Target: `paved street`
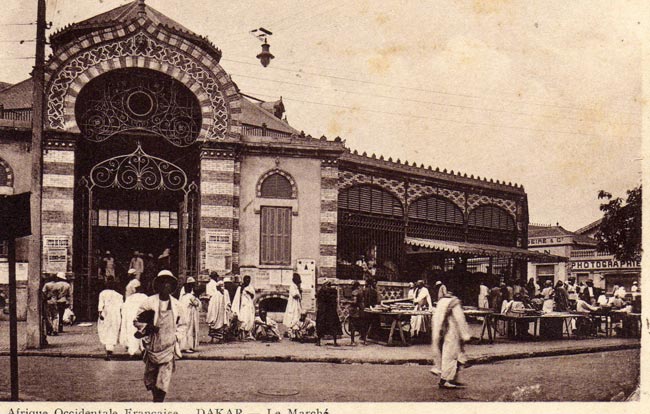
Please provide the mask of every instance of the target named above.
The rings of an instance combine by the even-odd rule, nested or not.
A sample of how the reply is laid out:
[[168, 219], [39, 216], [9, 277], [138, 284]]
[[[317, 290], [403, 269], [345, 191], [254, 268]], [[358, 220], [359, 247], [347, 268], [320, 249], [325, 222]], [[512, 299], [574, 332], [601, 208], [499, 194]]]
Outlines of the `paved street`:
[[[326, 401], [375, 401], [380, 402], [407, 401], [608, 401], [621, 393], [626, 396], [633, 392], [639, 375], [639, 350], [619, 351], [568, 356], [521, 359], [474, 366], [462, 372], [462, 381], [469, 385], [465, 390], [440, 390], [434, 386], [437, 382], [425, 366], [409, 365], [339, 364], [315, 363], [283, 363], [248, 361], [179, 361], [169, 396], [169, 401], [232, 401], [239, 402]], [[145, 401], [149, 399], [142, 382], [143, 364], [139, 361], [104, 361], [96, 359], [74, 358], [21, 357], [20, 361], [21, 391], [27, 400], [115, 401]], [[7, 394], [9, 387], [9, 359], [3, 356], [0, 360], [0, 372], [6, 373], [0, 379], [0, 394]], [[598, 367], [605, 364], [607, 375], [597, 375]]]

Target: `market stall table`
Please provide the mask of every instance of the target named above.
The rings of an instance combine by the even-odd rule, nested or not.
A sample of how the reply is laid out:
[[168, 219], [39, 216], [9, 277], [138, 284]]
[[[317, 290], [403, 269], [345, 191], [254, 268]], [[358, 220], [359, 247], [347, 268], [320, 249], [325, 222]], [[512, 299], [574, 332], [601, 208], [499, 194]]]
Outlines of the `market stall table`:
[[483, 308], [465, 307], [464, 312], [465, 316], [474, 317], [478, 318], [479, 317], [483, 318], [480, 337], [478, 342], [482, 342], [485, 335], [487, 332], [489, 343], [493, 343], [495, 334], [494, 316], [494, 312], [490, 309]]
[[402, 346], [408, 346], [409, 342], [403, 333], [404, 322], [409, 321], [412, 316], [423, 315], [431, 315], [432, 311], [424, 311], [408, 310], [400, 311], [378, 310], [366, 307], [365, 312], [370, 314], [382, 316], [392, 319], [387, 344], [389, 346], [394, 346], [393, 338], [396, 330], [398, 330]]

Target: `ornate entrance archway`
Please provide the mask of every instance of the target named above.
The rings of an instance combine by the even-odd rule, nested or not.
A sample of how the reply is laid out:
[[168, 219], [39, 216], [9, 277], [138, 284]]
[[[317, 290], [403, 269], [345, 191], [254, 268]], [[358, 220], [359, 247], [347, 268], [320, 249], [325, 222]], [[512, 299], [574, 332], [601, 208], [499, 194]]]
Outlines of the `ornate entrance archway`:
[[[79, 180], [81, 216], [81, 247], [83, 251], [79, 258], [85, 281], [76, 286], [81, 290], [77, 296], [79, 302], [77, 312], [89, 319], [94, 319], [97, 295], [101, 286], [100, 259], [98, 247], [121, 242], [117, 232], [129, 232], [131, 239], [135, 233], [142, 244], [149, 238], [163, 234], [176, 240], [177, 252], [172, 252], [178, 259], [173, 271], [183, 278], [191, 275], [196, 276], [198, 265], [198, 186], [189, 180], [185, 171], [174, 163], [146, 153], [139, 142], [136, 149], [130, 153], [109, 158], [94, 165], [88, 174]], [[133, 207], [118, 209], [108, 206], [96, 196], [101, 192], [103, 199], [117, 197], [126, 198], [127, 205], [141, 192], [153, 193], [142, 198], [152, 200], [144, 207], [135, 203]], [[166, 207], [157, 206], [156, 199], [161, 196], [177, 202], [174, 209], [167, 201]], [[117, 279], [123, 276], [125, 269], [120, 269]], [[111, 235], [115, 235], [115, 240], [107, 240]], [[103, 236], [104, 240], [98, 240], [99, 233]]]

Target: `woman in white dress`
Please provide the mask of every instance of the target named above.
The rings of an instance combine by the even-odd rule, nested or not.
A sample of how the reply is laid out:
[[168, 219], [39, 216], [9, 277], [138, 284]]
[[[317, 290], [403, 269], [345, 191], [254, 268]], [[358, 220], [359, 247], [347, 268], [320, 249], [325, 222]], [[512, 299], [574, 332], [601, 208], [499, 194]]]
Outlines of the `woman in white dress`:
[[123, 302], [123, 296], [115, 290], [115, 284], [113, 280], [109, 279], [104, 290], [99, 294], [98, 309], [99, 317], [97, 326], [99, 339], [101, 343], [105, 346], [106, 352], [106, 360], [110, 360], [115, 346], [118, 342], [121, 322], [121, 309]]
[[251, 277], [248, 275], [244, 276], [242, 285], [238, 287], [233, 299], [232, 308], [233, 315], [236, 315], [239, 322], [240, 335], [242, 339], [255, 339], [252, 335], [254, 326], [255, 316], [255, 306], [254, 302], [255, 294], [255, 290], [251, 284]]
[[301, 301], [302, 297], [301, 278], [299, 274], [295, 273], [293, 275], [293, 282], [289, 289], [289, 295], [287, 304], [283, 319], [284, 326], [290, 329], [295, 323], [299, 321], [302, 311]]

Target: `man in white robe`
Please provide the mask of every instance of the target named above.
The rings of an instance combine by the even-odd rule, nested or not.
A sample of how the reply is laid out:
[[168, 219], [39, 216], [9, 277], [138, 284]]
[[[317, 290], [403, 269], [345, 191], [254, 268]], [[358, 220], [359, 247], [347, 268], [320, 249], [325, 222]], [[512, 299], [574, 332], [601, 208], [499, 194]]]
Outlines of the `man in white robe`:
[[206, 285], [205, 290], [205, 294], [210, 298], [216, 294], [217, 290], [217, 285], [219, 276], [217, 272], [214, 271], [210, 273], [210, 279]]
[[255, 339], [252, 335], [254, 327], [255, 315], [255, 306], [254, 302], [255, 294], [255, 290], [251, 284], [251, 277], [247, 274], [243, 279], [243, 284], [239, 287], [238, 287], [233, 300], [232, 307], [233, 314], [237, 316], [239, 323], [240, 335], [242, 339]]
[[478, 303], [478, 307], [481, 308], [485, 309], [489, 308], [489, 302], [488, 300], [489, 290], [487, 286], [485, 281], [481, 281], [479, 288]]
[[135, 290], [135, 292], [127, 297], [122, 307], [121, 316], [122, 314], [122, 320], [120, 332], [120, 343], [126, 346], [129, 355], [134, 356], [142, 350], [142, 340], [134, 336], [137, 330], [133, 323], [139, 308], [143, 302], [147, 299], [147, 295], [143, 293], [143, 286], [138, 286]]
[[283, 323], [286, 328], [289, 329], [299, 320], [302, 313], [301, 298], [302, 300], [301, 281], [300, 274], [294, 273], [293, 276], [293, 282], [289, 288], [289, 295], [286, 308], [283, 319]]
[[100, 293], [98, 301], [98, 311], [99, 315], [97, 327], [100, 342], [105, 346], [106, 354], [105, 360], [110, 360], [115, 346], [119, 341], [119, 336], [121, 321], [121, 309], [123, 302], [123, 296], [115, 290], [114, 282], [109, 281], [105, 289]]
[[216, 288], [215, 292], [210, 299], [206, 319], [206, 321], [209, 327], [209, 334], [212, 342], [214, 341], [221, 342], [225, 336], [225, 331], [230, 322], [231, 306], [231, 302], [229, 292], [224, 289], [224, 282], [219, 280], [216, 284]]
[[[428, 288], [424, 287], [424, 280], [418, 280], [417, 282], [413, 300], [415, 305], [415, 310], [419, 311], [426, 310], [430, 310], [433, 308], [432, 301]], [[411, 328], [411, 336], [417, 336], [421, 331], [426, 333], [428, 320], [426, 315], [413, 315], [410, 322]]]
[[201, 303], [194, 293], [196, 281], [193, 277], [188, 277], [184, 286], [185, 291], [179, 300], [184, 312], [186, 319], [186, 333], [181, 345], [181, 351], [188, 353], [192, 353], [196, 351], [199, 345], [199, 314]]
[[460, 300], [449, 293], [439, 299], [432, 320], [432, 344], [434, 365], [431, 371], [434, 375], [440, 375], [439, 387], [449, 389], [463, 387], [461, 383], [457, 382], [458, 364], [464, 364], [466, 360], [462, 344], [472, 338], [463, 311]]

